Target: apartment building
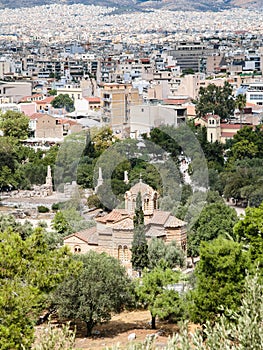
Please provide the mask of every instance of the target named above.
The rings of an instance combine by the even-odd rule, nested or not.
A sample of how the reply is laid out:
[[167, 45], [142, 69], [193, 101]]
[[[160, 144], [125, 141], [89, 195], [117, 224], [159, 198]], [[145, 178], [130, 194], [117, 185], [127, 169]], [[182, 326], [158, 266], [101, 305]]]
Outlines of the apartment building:
[[181, 42], [175, 45], [173, 49], [168, 51], [168, 54], [174, 58], [182, 70], [192, 69], [195, 72], [204, 71], [206, 68], [202, 66], [205, 62], [206, 57], [212, 55], [215, 51], [213, 47], [209, 47], [199, 42]]
[[138, 105], [142, 103], [142, 99], [139, 93], [138, 89], [134, 89], [131, 84], [104, 83], [101, 89], [101, 105], [102, 117], [103, 121], [108, 122], [114, 131], [122, 134], [126, 128], [129, 128], [130, 116], [130, 110], [131, 106]]
[[32, 94], [32, 84], [28, 82], [12, 82], [0, 81], [0, 99], [4, 98], [8, 100], [11, 102], [17, 103], [25, 96], [33, 95]]

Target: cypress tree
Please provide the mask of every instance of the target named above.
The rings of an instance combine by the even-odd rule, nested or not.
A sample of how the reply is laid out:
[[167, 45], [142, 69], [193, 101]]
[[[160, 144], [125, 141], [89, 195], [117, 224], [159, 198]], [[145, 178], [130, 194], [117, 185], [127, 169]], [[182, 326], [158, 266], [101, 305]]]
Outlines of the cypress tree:
[[146, 238], [145, 233], [144, 218], [144, 214], [142, 208], [142, 204], [141, 193], [139, 192], [136, 199], [136, 205], [134, 219], [134, 232], [132, 246], [131, 250], [132, 252], [132, 256], [131, 260], [133, 269], [141, 274], [141, 271], [146, 267], [148, 267], [148, 247]]

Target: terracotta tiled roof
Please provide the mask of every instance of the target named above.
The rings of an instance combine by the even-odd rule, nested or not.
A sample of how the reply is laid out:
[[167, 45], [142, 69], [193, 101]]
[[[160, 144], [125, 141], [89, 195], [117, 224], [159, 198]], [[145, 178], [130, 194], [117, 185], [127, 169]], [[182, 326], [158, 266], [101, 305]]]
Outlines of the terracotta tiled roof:
[[132, 194], [138, 194], [140, 191], [142, 195], [143, 194], [147, 193], [148, 194], [153, 194], [151, 193], [155, 192], [152, 187], [151, 187], [147, 184], [140, 181], [130, 188], [129, 192]]
[[227, 124], [221, 123], [221, 130], [224, 129], [236, 129], [238, 130], [242, 128], [242, 125], [238, 124]]
[[35, 113], [31, 115], [30, 118], [31, 119], [38, 119], [44, 116], [48, 116], [47, 115], [50, 117], [51, 116], [45, 113]]
[[151, 228], [145, 233], [147, 234], [145, 234], [147, 238], [154, 238], [161, 237], [166, 235], [166, 232], [163, 230], [159, 230], [155, 228]]
[[65, 240], [74, 236], [85, 242], [89, 244], [96, 245], [98, 244], [98, 236], [95, 225], [94, 227], [80, 231], [64, 237], [64, 241]]
[[126, 217], [126, 218], [129, 217], [128, 213], [126, 211], [122, 210], [114, 209], [113, 211], [106, 215], [102, 217], [97, 218], [96, 221], [104, 223], [115, 223], [121, 220]]
[[165, 223], [168, 219], [171, 214], [169, 213], [171, 212], [167, 212], [159, 210], [155, 210], [152, 218], [150, 219], [149, 224], [153, 224], [164, 225]]
[[100, 98], [98, 97], [85, 97], [86, 100], [91, 103], [93, 102], [94, 103], [100, 103]]
[[34, 101], [38, 104], [50, 104], [52, 102], [55, 97], [54, 96], [51, 96], [47, 97], [44, 99], [40, 101]]
[[189, 98], [185, 99], [164, 99], [163, 102], [168, 105], [180, 105], [187, 102], [188, 100], [189, 102]]
[[230, 138], [232, 138], [235, 134], [236, 136], [236, 132], [222, 132], [221, 135], [221, 137]]
[[129, 217], [127, 219], [127, 217], [122, 220], [116, 223], [112, 226], [114, 230], [133, 230], [134, 228], [133, 219]]
[[168, 219], [165, 223], [164, 226], [165, 228], [169, 227], [173, 228], [186, 226], [187, 223], [179, 219], [174, 216], [170, 215]]

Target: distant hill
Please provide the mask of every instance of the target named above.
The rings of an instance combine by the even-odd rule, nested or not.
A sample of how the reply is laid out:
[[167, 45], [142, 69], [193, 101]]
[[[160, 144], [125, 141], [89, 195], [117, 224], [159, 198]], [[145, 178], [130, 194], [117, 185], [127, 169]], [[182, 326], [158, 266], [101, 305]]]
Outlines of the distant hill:
[[0, 9], [9, 8], [14, 8], [29, 7], [54, 4], [56, 3], [65, 4], [75, 4], [80, 3], [88, 5], [92, 4], [104, 6], [113, 6], [124, 9], [138, 9], [145, 10], [148, 8], [162, 8], [174, 10], [197, 10], [202, 11], [211, 10], [216, 11], [234, 7], [255, 8], [259, 9], [263, 7], [263, 0], [193, 0], [120, 0], [30, 0], [32, 1], [24, 0], [0, 0]]

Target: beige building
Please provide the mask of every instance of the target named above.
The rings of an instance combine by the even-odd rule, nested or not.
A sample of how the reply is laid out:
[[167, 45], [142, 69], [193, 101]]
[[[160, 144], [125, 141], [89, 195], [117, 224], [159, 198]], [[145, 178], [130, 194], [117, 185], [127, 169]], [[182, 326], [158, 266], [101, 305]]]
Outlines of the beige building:
[[12, 102], [17, 103], [25, 96], [33, 95], [32, 94], [32, 87], [31, 83], [27, 82], [10, 82], [0, 81], [0, 98], [5, 98], [9, 100], [9, 102]]
[[[235, 134], [243, 127], [243, 124], [239, 123], [221, 123], [220, 121], [220, 117], [217, 115], [210, 114], [203, 118], [198, 123], [207, 127], [207, 138], [208, 142], [216, 142], [216, 141], [220, 142], [224, 144], [228, 139], [232, 139]], [[251, 127], [253, 127], [252, 124]]]
[[35, 113], [37, 114], [33, 114], [30, 118], [32, 127], [33, 125], [33, 121], [35, 121], [35, 138], [45, 138], [62, 139], [63, 137], [63, 128], [62, 124], [60, 120], [47, 114], [41, 113]]
[[139, 94], [138, 89], [134, 89], [131, 84], [125, 84], [105, 83], [101, 89], [101, 105], [102, 117], [104, 121], [109, 123], [112, 128], [114, 132], [125, 133], [125, 129], [129, 129], [130, 114], [130, 110], [131, 106], [142, 104], [142, 100]]
[[186, 118], [187, 111], [187, 107], [174, 104], [175, 105], [162, 105], [160, 104], [156, 105], [145, 104], [139, 105], [131, 106], [130, 113], [130, 136], [135, 139], [144, 133], [149, 134], [152, 128], [159, 127], [162, 125], [170, 125], [176, 127], [181, 124], [185, 122]]
[[127, 269], [130, 274], [132, 273], [131, 258], [131, 249], [133, 237], [133, 232], [134, 228], [133, 221], [137, 195], [141, 193], [146, 231], [146, 237], [148, 241], [154, 238], [162, 239], [164, 242], [169, 243], [174, 240], [176, 241], [178, 246], [182, 248], [185, 253], [186, 251], [187, 236], [186, 231], [186, 223], [174, 216], [169, 212], [158, 210], [157, 205], [158, 193], [148, 185], [141, 181], [128, 190], [125, 195], [125, 209], [115, 209], [105, 216], [97, 218], [95, 227], [72, 234], [64, 238], [64, 244], [68, 246], [73, 253], [85, 253], [90, 250], [94, 250], [98, 252], [104, 252], [118, 259]]

